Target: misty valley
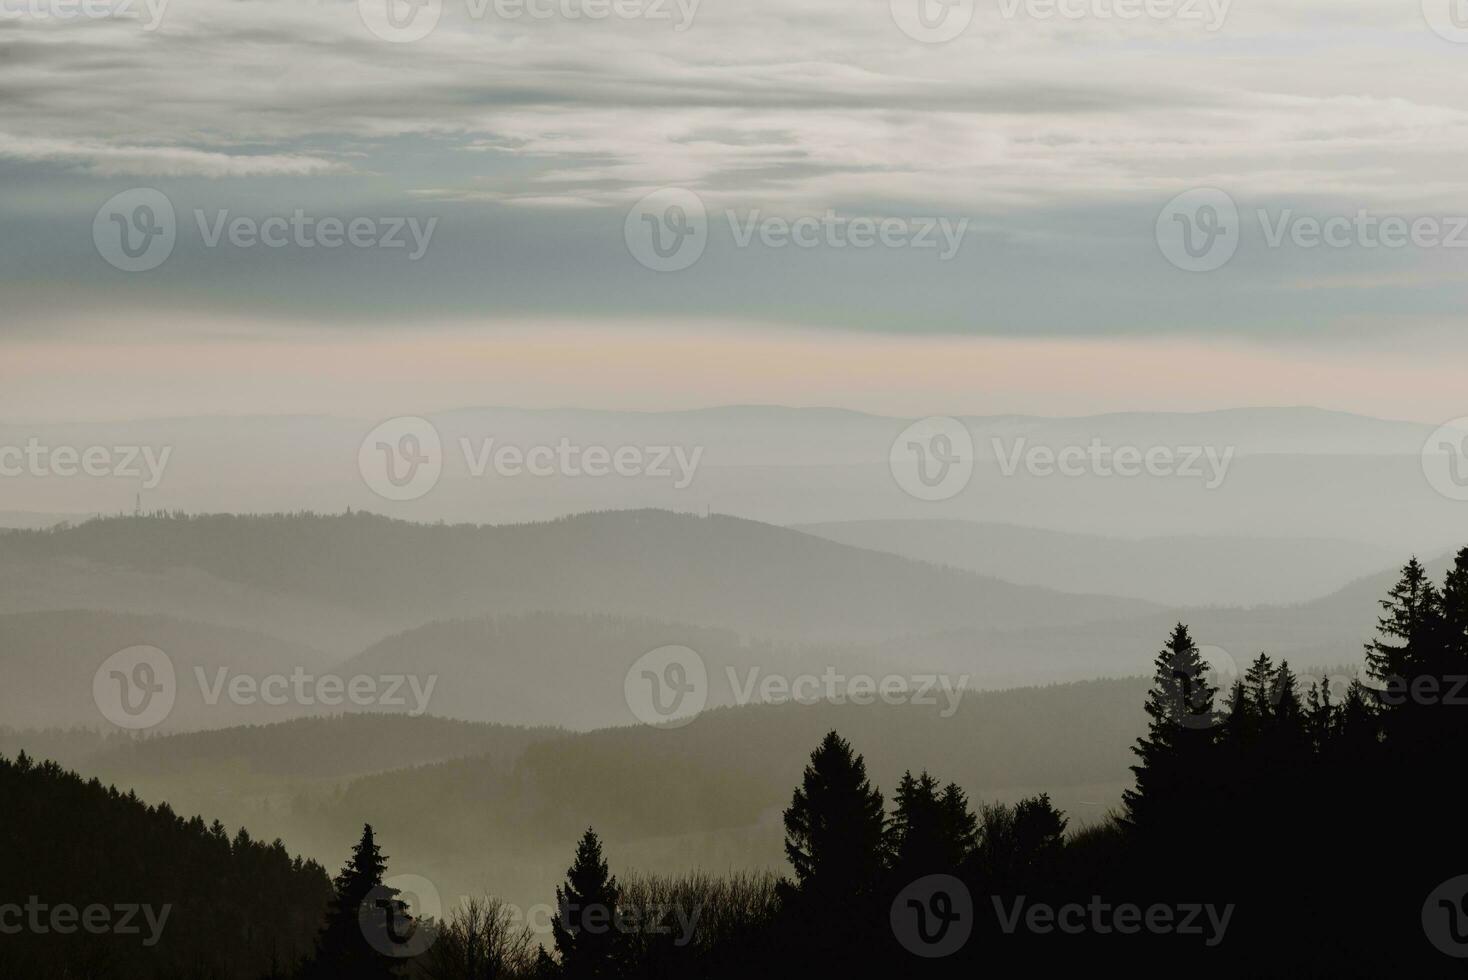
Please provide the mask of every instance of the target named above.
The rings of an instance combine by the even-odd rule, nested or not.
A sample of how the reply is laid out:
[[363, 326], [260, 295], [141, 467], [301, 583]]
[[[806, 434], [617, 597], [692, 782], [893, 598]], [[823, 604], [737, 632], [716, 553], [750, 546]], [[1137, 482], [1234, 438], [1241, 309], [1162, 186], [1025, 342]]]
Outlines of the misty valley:
[[331, 0], [0, 0], [0, 980], [835, 980], [1028, 976], [1298, 980], [1459, 977], [1468, 958], [1468, 847], [1460, 778], [1468, 742], [1468, 275], [1467, 0]]

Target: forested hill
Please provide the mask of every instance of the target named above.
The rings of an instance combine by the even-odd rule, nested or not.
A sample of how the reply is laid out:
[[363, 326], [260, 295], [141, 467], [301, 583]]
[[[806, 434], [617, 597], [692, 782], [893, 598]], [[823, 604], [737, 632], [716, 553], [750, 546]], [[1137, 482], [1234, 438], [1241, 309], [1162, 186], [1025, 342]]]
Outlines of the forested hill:
[[171, 978], [254, 978], [286, 972], [310, 949], [332, 888], [321, 865], [290, 856], [281, 842], [255, 842], [242, 830], [232, 838], [221, 824], [180, 817], [165, 804], [151, 807], [96, 780], [87, 781], [53, 763], [36, 764], [22, 753], [16, 760], [0, 758], [0, 907], [19, 906], [29, 926], [0, 940], [0, 977], [40, 980], [96, 976]]
[[[681, 621], [775, 638], [863, 639], [970, 626], [1016, 628], [1037, 622], [1072, 623], [1143, 615], [1156, 608], [1138, 600], [1069, 595], [856, 548], [767, 524], [721, 516], [703, 518], [660, 511], [599, 512], [545, 523], [496, 526], [415, 524], [366, 514], [107, 518], [59, 529], [0, 533], [0, 566], [31, 581], [38, 570], [66, 560], [114, 576], [182, 569], [226, 585], [400, 619], [409, 627], [435, 619], [536, 610], [591, 612]], [[72, 594], [66, 608], [102, 608]], [[94, 588], [107, 590], [105, 575]], [[171, 615], [192, 615], [182, 606]]]

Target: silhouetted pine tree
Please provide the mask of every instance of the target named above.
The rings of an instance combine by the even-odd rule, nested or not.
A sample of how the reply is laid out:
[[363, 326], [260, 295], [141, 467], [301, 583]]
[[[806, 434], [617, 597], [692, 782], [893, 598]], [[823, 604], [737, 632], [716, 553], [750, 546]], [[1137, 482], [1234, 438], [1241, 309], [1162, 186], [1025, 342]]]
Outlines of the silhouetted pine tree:
[[863, 757], [854, 754], [850, 745], [833, 731], [827, 734], [804, 770], [801, 783], [784, 815], [786, 854], [795, 872], [799, 891], [809, 896], [839, 901], [868, 894], [877, 886], [885, 863], [887, 841], [882, 793], [868, 781]]
[[1125, 824], [1164, 847], [1174, 833], [1185, 832], [1204, 786], [1217, 777], [1213, 770], [1217, 760], [1211, 752], [1215, 740], [1214, 725], [1218, 720], [1214, 703], [1216, 691], [1207, 678], [1209, 668], [1184, 625], [1179, 623], [1154, 661], [1154, 679], [1144, 708], [1149, 718], [1148, 733], [1139, 739], [1133, 750], [1141, 762], [1131, 768], [1136, 778], [1136, 788], [1124, 792]]
[[579, 842], [573, 864], [568, 870], [566, 884], [556, 889], [557, 915], [552, 924], [553, 939], [560, 957], [561, 975], [569, 980], [618, 977], [621, 973], [620, 936], [615, 927], [617, 907], [620, 896], [617, 881], [610, 873], [599, 839], [589, 827]]
[[1429, 671], [1435, 658], [1431, 645], [1440, 637], [1442, 620], [1440, 595], [1421, 564], [1414, 556], [1403, 569], [1401, 578], [1380, 604], [1385, 614], [1378, 618], [1378, 638], [1366, 645], [1366, 665], [1371, 676], [1380, 681], [1409, 680]]
[[1021, 799], [1014, 807], [1013, 838], [1021, 873], [1031, 882], [1041, 885], [1049, 882], [1058, 868], [1064, 846], [1064, 835], [1068, 820], [1052, 804], [1048, 795], [1043, 793], [1038, 796]]
[[787, 953], [796, 972], [824, 969], [840, 972], [857, 967], [863, 957], [848, 940], [852, 932], [878, 928], [885, 912], [882, 887], [890, 855], [883, 796], [868, 780], [863, 758], [853, 753], [851, 746], [832, 730], [813, 753], [790, 805], [784, 812], [785, 851], [796, 877], [795, 883], [781, 882], [780, 892], [786, 928]]
[[940, 791], [936, 780], [925, 771], [915, 778], [910, 771], [904, 774], [894, 797], [894, 812], [889, 828], [889, 840], [894, 886], [899, 890], [910, 882], [926, 875], [939, 873], [956, 874], [973, 849], [977, 834], [977, 819], [969, 808], [966, 797], [957, 785], [950, 783]]
[[1316, 752], [1322, 754], [1326, 752], [1338, 728], [1338, 709], [1333, 703], [1328, 678], [1322, 677], [1307, 691], [1306, 725], [1312, 745]]
[[946, 856], [957, 864], [961, 864], [973, 850], [977, 843], [977, 818], [970, 807], [966, 795], [955, 783], [948, 783], [939, 799], [939, 805], [945, 844], [948, 849]]
[[1264, 653], [1260, 653], [1251, 663], [1244, 676], [1244, 685], [1250, 700], [1253, 716], [1258, 722], [1261, 729], [1274, 712], [1274, 688], [1275, 668], [1271, 659]]
[[1447, 574], [1440, 598], [1442, 625], [1442, 640], [1449, 671], [1463, 672], [1468, 667], [1468, 548], [1463, 548], [1456, 554], [1454, 564]]
[[1300, 699], [1298, 679], [1291, 669], [1287, 660], [1282, 660], [1270, 679], [1270, 699], [1272, 710], [1266, 721], [1267, 745], [1266, 749], [1274, 758], [1276, 768], [1299, 768], [1309, 763], [1312, 751], [1305, 708]]
[[[306, 971], [307, 978], [317, 979], [350, 977], [354, 980], [375, 980], [400, 976], [399, 961], [369, 944], [364, 922], [370, 927], [379, 921], [385, 921], [390, 910], [369, 908], [364, 917], [363, 902], [394, 901], [397, 891], [383, 886], [382, 876], [387, 864], [375, 840], [372, 826], [367, 824], [348, 861], [334, 881], [335, 894], [330, 903], [314, 956]], [[393, 914], [402, 913], [399, 907]]]

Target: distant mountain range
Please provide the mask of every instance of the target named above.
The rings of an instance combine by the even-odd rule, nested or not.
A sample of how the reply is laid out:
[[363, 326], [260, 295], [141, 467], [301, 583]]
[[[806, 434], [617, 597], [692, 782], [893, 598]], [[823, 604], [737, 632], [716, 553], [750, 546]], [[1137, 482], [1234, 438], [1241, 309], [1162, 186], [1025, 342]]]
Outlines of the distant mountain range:
[[0, 583], [0, 611], [66, 608], [166, 611], [175, 616], [211, 620], [216, 596], [227, 598], [229, 609], [295, 610], [267, 626], [299, 638], [294, 619], [322, 606], [360, 621], [404, 629], [436, 620], [535, 611], [591, 612], [689, 623], [778, 639], [837, 642], [963, 627], [1020, 628], [1036, 623], [1076, 623], [1145, 615], [1156, 608], [1138, 600], [1066, 594], [844, 545], [783, 528], [727, 517], [704, 518], [658, 511], [587, 514], [547, 523], [500, 526], [417, 525], [366, 514], [172, 518], [112, 518], [47, 532], [10, 532], [0, 536]]
[[[13, 727], [101, 725], [91, 680], [106, 657], [136, 644], [159, 647], [173, 659], [180, 680], [177, 705], [159, 730], [213, 728], [331, 713], [340, 706], [235, 702], [217, 695], [219, 682], [271, 674], [404, 675], [423, 684], [428, 712], [471, 721], [584, 729], [635, 722], [623, 689], [626, 672], [644, 652], [674, 644], [696, 649], [709, 669], [709, 706], [744, 702], [735, 692], [752, 677], [818, 675], [828, 667], [878, 677], [939, 673], [974, 690], [1147, 673], [1157, 647], [1175, 621], [1189, 622], [1197, 639], [1241, 666], [1263, 649], [1301, 665], [1355, 665], [1375, 626], [1376, 601], [1387, 592], [1405, 555], [1327, 596], [1287, 606], [1183, 606], [1060, 592], [827, 540], [810, 533], [730, 518], [643, 511], [593, 514], [543, 524], [490, 527], [421, 526], [370, 515], [105, 519], [55, 531], [0, 533], [0, 660], [11, 683], [0, 688], [0, 719]], [[1285, 542], [1217, 542], [1228, 562], [1203, 549], [1191, 561], [1158, 542], [1073, 541], [1048, 541], [1079, 560], [1053, 559], [1076, 581], [1103, 580], [1106, 554], [1153, 552], [1160, 569], [1143, 560], [1110, 578], [1131, 588], [1170, 569], [1174, 577], [1226, 581], [1229, 562], [1247, 576], [1249, 562], [1273, 561], [1264, 580], [1289, 558]], [[1009, 538], [1011, 552], [1046, 537], [997, 529], [916, 525], [834, 529], [874, 545], [979, 563], [964, 536]], [[1347, 546], [1326, 542], [1298, 561], [1322, 574], [1328, 559], [1367, 561]]]
[[1401, 556], [1385, 548], [1351, 540], [1247, 537], [1242, 536], [1119, 538], [968, 521], [914, 520], [841, 522], [795, 525], [795, 529], [841, 543], [976, 572], [1019, 584], [1037, 585], [1064, 591], [1113, 594], [1179, 606], [1238, 606], [1291, 604], [1318, 598], [1392, 565]]
[[[380, 420], [318, 416], [193, 418], [43, 425], [0, 424], [0, 446], [26, 444], [171, 448], [166, 472], [158, 486], [143, 488], [141, 479], [29, 476], [5, 477], [5, 523], [22, 526], [49, 521], [54, 514], [132, 513], [140, 491], [144, 509], [253, 513], [304, 509], [338, 513], [352, 506], [417, 521], [497, 523], [543, 520], [592, 510], [646, 508], [729, 514], [773, 524], [932, 518], [957, 519], [1123, 537], [1179, 536], [1344, 539], [1394, 549], [1440, 550], [1468, 536], [1466, 508], [1438, 494], [1424, 477], [1419, 455], [1436, 423], [1381, 420], [1309, 408], [1251, 408], [1199, 413], [1128, 413], [1079, 418], [1002, 416], [962, 418], [973, 439], [977, 463], [970, 485], [951, 499], [933, 503], [906, 496], [893, 479], [888, 461], [893, 442], [911, 421], [835, 409], [746, 406], [664, 413], [481, 408], [432, 414], [441, 445], [442, 477], [429, 493], [408, 501], [386, 501], [370, 491], [358, 468], [358, 449]], [[602, 477], [473, 474], [462, 447], [477, 455], [489, 439], [524, 450], [534, 446], [677, 447], [702, 453], [692, 485], [652, 475]], [[1233, 454], [1224, 482], [1213, 488], [1187, 477], [1005, 474], [996, 460], [1021, 450], [1089, 445], [1095, 439], [1110, 449], [1206, 447]]]

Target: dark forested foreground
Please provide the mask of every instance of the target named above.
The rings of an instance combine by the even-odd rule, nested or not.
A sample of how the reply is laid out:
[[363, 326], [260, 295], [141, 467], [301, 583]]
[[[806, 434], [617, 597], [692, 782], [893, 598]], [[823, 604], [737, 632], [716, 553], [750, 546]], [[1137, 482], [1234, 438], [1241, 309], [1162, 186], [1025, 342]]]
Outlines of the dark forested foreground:
[[[489, 898], [465, 902], [440, 921], [413, 917], [413, 895], [398, 893], [370, 826], [332, 886], [318, 866], [222, 831], [23, 758], [0, 764], [0, 977], [526, 977], [971, 976], [996, 967], [1230, 976], [1421, 976], [1459, 973], [1468, 954], [1468, 869], [1459, 786], [1468, 722], [1468, 553], [1465, 548], [1440, 588], [1414, 559], [1383, 603], [1379, 637], [1367, 647], [1363, 677], [1343, 691], [1299, 679], [1288, 665], [1261, 654], [1241, 677], [1216, 680], [1185, 626], [1178, 625], [1159, 654], [1147, 705], [1150, 729], [1137, 746], [1136, 785], [1109, 822], [1067, 833], [1067, 820], [1042, 794], [1011, 805], [972, 805], [960, 789], [924, 773], [906, 775], [888, 800], [868, 779], [862, 757], [834, 731], [818, 745], [784, 815], [790, 876], [660, 879], [612, 872], [593, 831], [583, 837], [545, 923]], [[972, 749], [1003, 754], [1002, 744]]]

